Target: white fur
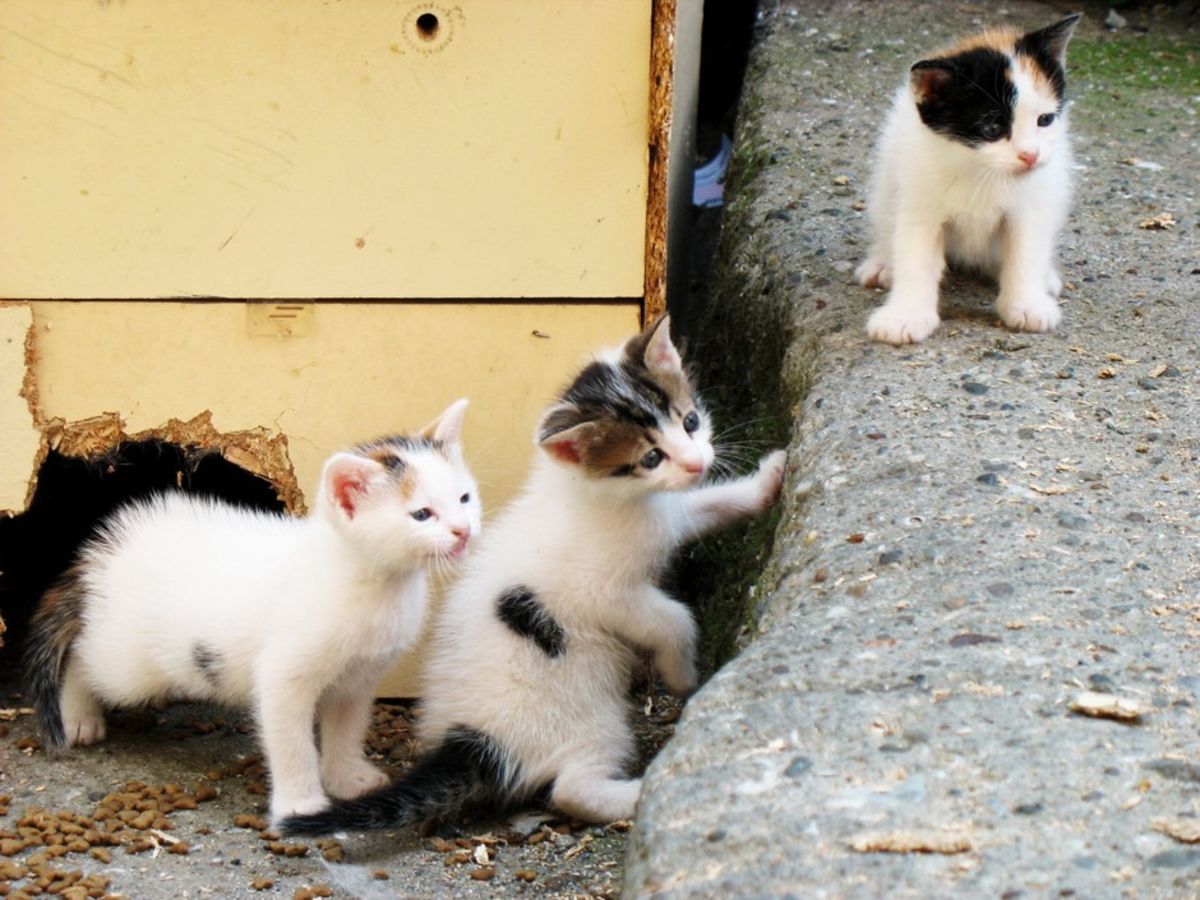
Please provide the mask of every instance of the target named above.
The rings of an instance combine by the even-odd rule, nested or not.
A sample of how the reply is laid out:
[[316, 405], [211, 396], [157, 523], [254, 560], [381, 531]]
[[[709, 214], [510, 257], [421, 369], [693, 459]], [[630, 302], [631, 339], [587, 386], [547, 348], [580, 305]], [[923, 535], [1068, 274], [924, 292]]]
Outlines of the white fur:
[[[645, 478], [597, 478], [545, 451], [554, 439], [545, 440], [523, 492], [495, 521], [443, 605], [424, 679], [420, 737], [431, 747], [455, 726], [470, 726], [489, 735], [505, 750], [506, 775], [517, 799], [550, 782], [553, 804], [572, 815], [590, 821], [609, 821], [633, 815], [641, 782], [625, 778], [623, 768], [633, 752], [633, 738], [626, 721], [628, 687], [637, 647], [649, 649], [667, 688], [681, 697], [696, 689], [696, 626], [688, 609], [654, 585], [674, 549], [714, 527], [764, 511], [779, 493], [785, 459], [782, 450], [765, 457], [755, 475], [698, 488], [713, 452], [705, 430], [690, 437], [679, 428], [660, 443], [670, 458]], [[567, 634], [565, 653], [553, 657], [502, 623], [495, 613], [498, 596], [517, 586], [527, 586]], [[690, 455], [702, 461], [699, 475], [686, 470]], [[678, 355], [660, 364], [678, 366]]]
[[[1048, 127], [1037, 126], [1038, 116], [1058, 111], [1055, 97], [1039, 89], [1014, 60], [1012, 77], [1018, 93], [1011, 136], [973, 149], [934, 132], [921, 121], [909, 83], [897, 93], [878, 145], [868, 213], [874, 234], [869, 258], [858, 268], [857, 279], [865, 286], [891, 289], [883, 305], [870, 316], [866, 330], [872, 339], [898, 345], [923, 341], [938, 325], [938, 286], [947, 260], [954, 265], [977, 270], [999, 279], [998, 312], [1007, 327], [1028, 332], [1053, 331], [1062, 317], [1056, 299], [1062, 283], [1053, 265], [1054, 243], [1068, 213], [1072, 162], [1065, 111]], [[1031, 170], [1017, 155], [1037, 152], [1037, 160]]]
[[[351, 453], [336, 454], [326, 464], [312, 515], [300, 520], [249, 511], [180, 494], [168, 494], [122, 509], [82, 554], [85, 591], [81, 630], [70, 648], [63, 688], [63, 720], [71, 743], [88, 744], [104, 737], [102, 706], [127, 706], [168, 699], [208, 700], [254, 707], [272, 779], [272, 817], [317, 811], [327, 805], [322, 785], [335, 797], [354, 797], [388, 780], [362, 756], [375, 684], [399, 654], [410, 648], [420, 632], [427, 605], [426, 567], [445, 563], [465, 542], [451, 530], [479, 532], [479, 501], [456, 440], [465, 402], [460, 401], [434, 424], [439, 437], [450, 440], [448, 458], [427, 449], [403, 454], [416, 485], [406, 500], [378, 463]], [[197, 645], [214, 653], [216, 678], [210, 681], [195, 659]], [[413, 520], [411, 511], [426, 507], [434, 513], [424, 522]], [[320, 720], [321, 757], [313, 741], [314, 717]]]

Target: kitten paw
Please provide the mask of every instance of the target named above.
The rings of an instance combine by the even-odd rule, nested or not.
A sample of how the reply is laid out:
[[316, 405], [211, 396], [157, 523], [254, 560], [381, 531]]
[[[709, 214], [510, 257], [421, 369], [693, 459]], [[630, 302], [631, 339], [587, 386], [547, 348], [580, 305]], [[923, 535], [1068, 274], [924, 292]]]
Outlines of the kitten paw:
[[365, 760], [359, 759], [351, 763], [345, 764], [334, 770], [323, 774], [323, 782], [329, 794], [337, 799], [353, 799], [390, 783], [388, 775]]
[[1060, 296], [1063, 286], [1063, 281], [1056, 269], [1052, 267], [1049, 272], [1047, 280], [1047, 287], [1048, 291], [1052, 297], [1057, 298]]
[[1000, 316], [1005, 325], [1012, 330], [1035, 333], [1044, 333], [1052, 331], [1059, 325], [1062, 316], [1060, 308], [1054, 299], [1047, 296], [1032, 301], [1000, 302], [998, 306]]
[[871, 314], [867, 323], [867, 333], [871, 340], [887, 343], [898, 346], [920, 342], [930, 335], [941, 321], [936, 310], [913, 310], [886, 303]]
[[862, 287], [871, 288], [890, 289], [892, 284], [892, 274], [891, 267], [879, 259], [871, 258], [861, 263], [855, 273], [855, 279]]
[[298, 815], [305, 815], [321, 811], [329, 807], [329, 801], [324, 795], [318, 794], [306, 797], [294, 799], [272, 797], [270, 808], [271, 824], [273, 828], [287, 818]]
[[764, 511], [776, 502], [780, 494], [788, 454], [783, 450], [778, 450], [766, 456], [760, 461], [756, 477], [759, 483], [760, 495], [759, 500], [760, 510]]
[[678, 698], [685, 699], [695, 692], [699, 683], [699, 677], [694, 661], [689, 660], [676, 660], [670, 666], [658, 665], [660, 676], [664, 685], [670, 694]]
[[106, 736], [106, 726], [103, 716], [86, 714], [82, 715], [65, 717], [63, 723], [69, 746], [89, 746], [103, 741]]

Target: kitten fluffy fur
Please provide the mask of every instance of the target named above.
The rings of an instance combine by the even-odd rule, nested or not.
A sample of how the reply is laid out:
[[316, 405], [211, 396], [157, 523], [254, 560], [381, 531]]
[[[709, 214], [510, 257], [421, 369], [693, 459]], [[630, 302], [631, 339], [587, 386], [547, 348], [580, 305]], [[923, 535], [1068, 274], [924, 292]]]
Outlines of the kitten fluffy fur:
[[696, 689], [696, 626], [689, 609], [656, 586], [673, 551], [681, 544], [723, 524], [760, 513], [776, 500], [783, 473], [783, 451], [765, 456], [755, 474], [713, 485], [700, 486], [714, 457], [709, 425], [664, 322], [586, 367], [542, 419], [536, 432], [539, 451], [523, 493], [496, 519], [442, 608], [424, 678], [419, 736], [427, 752], [404, 778], [379, 792], [283, 823], [285, 831], [296, 834], [394, 826], [453, 811], [467, 800], [504, 805], [525, 802], [548, 789], [550, 804], [573, 816], [600, 823], [633, 815], [641, 781], [626, 776], [635, 745], [627, 720], [629, 689], [638, 647], [649, 650], [668, 690], [683, 696]]
[[[427, 600], [426, 569], [459, 557], [481, 524], [476, 488], [462, 458], [459, 436], [466, 400], [458, 401], [417, 437], [384, 438], [331, 457], [325, 464], [312, 514], [303, 520], [265, 514], [181, 494], [166, 494], [119, 509], [82, 549], [72, 570], [45, 594], [35, 614], [26, 655], [30, 690], [49, 747], [93, 744], [106, 736], [103, 709], [174, 699], [207, 700], [254, 707], [272, 783], [271, 812], [275, 818], [324, 808], [327, 796], [352, 797], [386, 783], [387, 777], [364, 758], [363, 747], [375, 685], [399, 653], [411, 647], [421, 630]], [[321, 751], [314, 746], [313, 718], [320, 719]]]
[[1047, 28], [1026, 34], [1010, 29], [989, 30], [913, 66], [906, 84], [897, 92], [878, 145], [868, 213], [873, 232], [871, 252], [856, 274], [862, 286], [890, 289], [884, 304], [871, 315], [866, 326], [871, 339], [898, 345], [923, 341], [938, 325], [938, 286], [946, 262], [997, 278], [999, 283], [998, 312], [1009, 329], [1032, 332], [1051, 332], [1062, 319], [1057, 299], [1063, 285], [1053, 263], [1055, 239], [1069, 212], [1071, 160], [1064, 96], [1066, 47], [1080, 15], [1073, 15]]

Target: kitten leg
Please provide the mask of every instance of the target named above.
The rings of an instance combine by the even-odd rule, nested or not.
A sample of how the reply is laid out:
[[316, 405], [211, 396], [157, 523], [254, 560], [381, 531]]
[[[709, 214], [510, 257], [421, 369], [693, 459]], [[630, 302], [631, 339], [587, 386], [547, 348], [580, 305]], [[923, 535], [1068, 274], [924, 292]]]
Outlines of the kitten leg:
[[695, 661], [697, 626], [688, 608], [653, 585], [648, 584], [626, 599], [626, 603], [614, 604], [614, 621], [606, 623], [609, 629], [632, 644], [649, 649], [654, 653], [655, 666], [668, 690], [676, 696], [687, 697], [697, 688], [698, 674]]
[[741, 519], [761, 514], [774, 504], [779, 495], [786, 462], [786, 451], [778, 450], [762, 458], [755, 474], [679, 494], [679, 509], [681, 516], [679, 521], [680, 539], [695, 538], [713, 529]]
[[1063, 281], [1059, 273], [1055, 267], [1051, 266], [1049, 270], [1048, 282], [1047, 286], [1050, 294], [1057, 299], [1061, 294], [1063, 287]]
[[1061, 313], [1052, 290], [1055, 282], [1062, 287], [1052, 263], [1053, 233], [1033, 216], [1012, 215], [1005, 222], [1003, 252], [997, 308], [1003, 322], [1013, 330], [1040, 333], [1053, 331], [1061, 321]]
[[92, 694], [75, 666], [68, 663], [61, 689], [61, 711], [64, 729], [68, 744], [72, 746], [87, 746], [103, 741], [106, 736], [106, 730], [103, 709]]
[[623, 779], [611, 777], [606, 769], [596, 766], [581, 766], [564, 769], [556, 778], [551, 793], [551, 802], [555, 807], [573, 817], [593, 823], [603, 823], [632, 818], [635, 813], [641, 786], [641, 779]]
[[364, 739], [370, 723], [374, 700], [373, 695], [376, 680], [373, 676], [368, 683], [365, 678], [350, 686], [341, 687], [324, 698], [319, 710], [321, 743], [320, 764], [322, 782], [330, 795], [340, 799], [352, 799], [390, 782], [388, 776], [364, 757]]
[[944, 267], [944, 240], [941, 223], [913, 223], [907, 215], [899, 214], [894, 244], [892, 288], [883, 305], [872, 313], [867, 322], [867, 331], [870, 339], [897, 345], [920, 342], [938, 326], [938, 286]]
[[259, 677], [258, 722], [271, 781], [270, 811], [274, 823], [291, 815], [312, 813], [323, 809], [329, 804], [322, 789], [318, 757], [313, 731], [316, 697], [308, 688], [312, 673], [294, 674], [281, 672], [275, 677]]
[[855, 278], [860, 285], [867, 288], [873, 288], [890, 289], [893, 283], [891, 266], [874, 253], [856, 269]]

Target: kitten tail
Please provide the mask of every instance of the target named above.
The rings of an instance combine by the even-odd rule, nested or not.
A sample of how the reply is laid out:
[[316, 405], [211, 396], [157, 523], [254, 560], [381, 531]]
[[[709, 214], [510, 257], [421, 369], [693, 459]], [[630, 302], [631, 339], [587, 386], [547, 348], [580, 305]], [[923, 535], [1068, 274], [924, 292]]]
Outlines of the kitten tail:
[[55, 751], [65, 749], [68, 744], [61, 713], [61, 689], [64, 659], [80, 627], [80, 619], [85, 597], [85, 591], [79, 567], [71, 567], [45, 592], [32, 619], [24, 656], [28, 700], [36, 709], [39, 727], [48, 750]]
[[489, 737], [473, 729], [462, 727], [450, 731], [438, 747], [417, 760], [416, 764], [400, 780], [357, 799], [338, 801], [322, 812], [285, 818], [279, 828], [287, 836], [313, 836], [348, 830], [366, 830], [400, 826], [420, 822], [433, 816], [453, 813], [470, 804], [501, 801], [505, 798], [502, 752]]

